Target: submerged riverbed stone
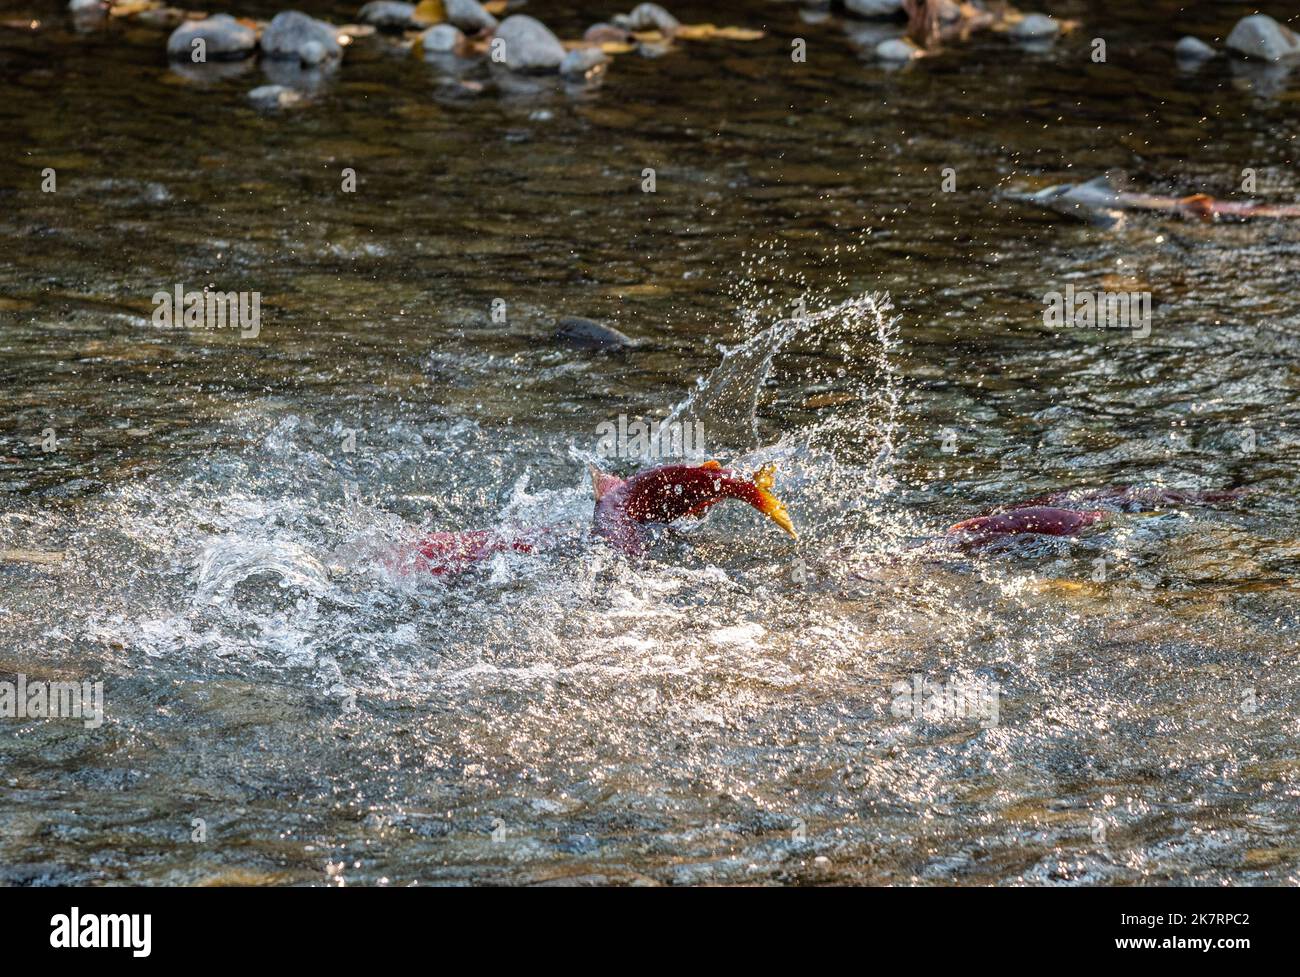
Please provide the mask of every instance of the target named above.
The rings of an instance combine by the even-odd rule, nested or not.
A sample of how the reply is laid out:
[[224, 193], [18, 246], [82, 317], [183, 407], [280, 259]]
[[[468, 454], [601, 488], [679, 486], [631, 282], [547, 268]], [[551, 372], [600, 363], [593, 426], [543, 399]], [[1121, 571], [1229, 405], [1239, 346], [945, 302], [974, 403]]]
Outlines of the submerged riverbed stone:
[[292, 88], [282, 85], [272, 84], [258, 87], [248, 93], [249, 100], [259, 109], [279, 109], [286, 108], [299, 104], [303, 99], [302, 93]]
[[1013, 37], [1020, 40], [1040, 40], [1056, 36], [1060, 30], [1059, 22], [1050, 16], [1039, 13], [1029, 13], [1012, 27], [1009, 33]]
[[1217, 53], [1213, 47], [1197, 38], [1190, 36], [1185, 36], [1177, 42], [1174, 50], [1177, 58], [1184, 61], [1202, 61], [1214, 58]]
[[379, 28], [389, 30], [401, 30], [419, 26], [415, 19], [416, 4], [401, 2], [394, 0], [374, 0], [360, 8], [357, 15], [358, 21]]
[[508, 68], [518, 71], [556, 71], [565, 57], [566, 51], [559, 39], [541, 22], [528, 15], [516, 14], [505, 19], [496, 29], [493, 40], [494, 44], [499, 40], [504, 46], [504, 63]]
[[297, 59], [309, 64], [316, 64], [325, 59], [341, 57], [342, 49], [338, 42], [335, 29], [329, 24], [297, 11], [283, 11], [275, 16], [264, 31], [261, 42], [266, 57], [280, 59]]
[[858, 16], [868, 18], [878, 18], [893, 17], [902, 11], [902, 0], [845, 0], [844, 4], [847, 11]]
[[565, 317], [558, 320], [553, 337], [575, 347], [602, 350], [630, 349], [637, 345], [637, 341], [618, 330], [590, 319], [579, 317]]
[[173, 31], [167, 42], [167, 53], [170, 58], [180, 60], [194, 60], [194, 39], [204, 40], [204, 55], [207, 60], [233, 60], [247, 57], [257, 46], [257, 35], [253, 29], [240, 23], [228, 14], [216, 14], [205, 19], [185, 21]]
[[660, 5], [653, 3], [642, 3], [635, 7], [629, 14], [616, 16], [615, 23], [634, 31], [647, 31], [656, 30], [666, 34], [671, 34], [681, 26], [680, 21]]
[[466, 39], [464, 34], [458, 29], [450, 24], [443, 23], [433, 26], [422, 33], [420, 41], [424, 54], [431, 55], [459, 54], [464, 50]]
[[896, 38], [883, 41], [874, 48], [876, 57], [883, 61], [900, 63], [911, 61], [922, 53], [916, 45], [902, 38]]
[[599, 47], [575, 48], [567, 53], [560, 66], [560, 74], [567, 76], [582, 76], [593, 70], [605, 65], [611, 58]]
[[475, 33], [497, 27], [499, 21], [476, 0], [445, 0], [444, 5], [447, 22], [467, 33]]
[[1257, 14], [1243, 18], [1236, 24], [1226, 40], [1226, 46], [1238, 54], [1248, 57], [1271, 61], [1300, 56], [1300, 38], [1292, 31], [1267, 15]]

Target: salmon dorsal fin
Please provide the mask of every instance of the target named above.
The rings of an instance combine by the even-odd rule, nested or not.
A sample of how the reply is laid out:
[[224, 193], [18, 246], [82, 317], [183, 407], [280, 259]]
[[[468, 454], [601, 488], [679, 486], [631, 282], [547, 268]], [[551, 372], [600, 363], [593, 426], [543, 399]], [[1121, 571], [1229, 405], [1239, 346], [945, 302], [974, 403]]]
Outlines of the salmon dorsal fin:
[[593, 465], [589, 465], [589, 469], [591, 474], [593, 494], [596, 502], [600, 502], [603, 496], [623, 483], [623, 479], [607, 473], [602, 472]]
[[716, 460], [710, 460], [703, 463], [698, 467], [702, 470], [721, 470], [722, 467], [720, 462]]

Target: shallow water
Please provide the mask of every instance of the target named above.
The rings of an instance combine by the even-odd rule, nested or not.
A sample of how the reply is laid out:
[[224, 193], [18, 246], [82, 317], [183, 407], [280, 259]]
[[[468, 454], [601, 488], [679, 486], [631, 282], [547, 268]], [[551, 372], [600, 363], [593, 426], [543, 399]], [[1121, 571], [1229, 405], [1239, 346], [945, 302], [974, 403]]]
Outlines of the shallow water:
[[[0, 680], [103, 679], [107, 722], [0, 720], [0, 878], [9, 883], [739, 882], [1295, 884], [1300, 876], [1297, 472], [1300, 228], [1139, 218], [1108, 230], [1007, 202], [999, 192], [1124, 170], [1141, 189], [1232, 196], [1248, 166], [1264, 199], [1296, 201], [1299, 79], [1220, 61], [1180, 72], [1167, 48], [1181, 33], [1224, 36], [1244, 5], [1057, 3], [1085, 26], [1044, 52], [985, 36], [896, 72], [863, 55], [864, 25], [804, 21], [793, 3], [671, 6], [682, 20], [767, 27], [764, 41], [682, 43], [658, 59], [622, 54], [597, 87], [503, 77], [471, 64], [459, 83], [381, 38], [359, 39], [306, 107], [262, 115], [245, 98], [265, 71], [196, 82], [167, 69], [161, 31], [125, 25], [76, 30], [56, 4], [2, 3], [4, 19], [39, 17], [40, 30], [0, 29], [0, 342], [0, 548], [66, 552], [59, 567], [0, 562]], [[746, 339], [693, 403], [714, 451], [746, 470], [770, 459], [801, 537], [796, 544], [738, 505], [665, 535], [635, 563], [586, 539], [596, 425], [624, 414], [664, 416]], [[973, 555], [917, 546], [959, 518], [1060, 487], [1119, 484], [1255, 488], [1233, 505], [1123, 514], [1079, 540], [1021, 540]], [[382, 555], [422, 529], [561, 524], [561, 545], [446, 582], [392, 573]], [[176, 285], [262, 292], [260, 336], [153, 326], [151, 295]], [[1044, 294], [1067, 286], [1151, 290], [1151, 335], [1044, 327]], [[895, 683], [996, 683], [997, 717], [897, 716]], [[572, 351], [548, 338], [561, 315], [598, 317], [645, 342], [624, 354]], [[566, 37], [616, 9], [527, 6]], [[814, 328], [777, 327], [801, 296]], [[757, 437], [733, 406], [758, 391]], [[346, 23], [354, 8], [322, 3], [312, 9]], [[808, 63], [789, 61], [792, 36], [808, 40]], [[1107, 64], [1087, 57], [1099, 31], [1108, 39]], [[358, 193], [339, 192], [343, 167], [358, 171]], [[39, 193], [42, 168], [56, 168], [58, 192]], [[656, 193], [640, 192], [643, 168], [656, 168]], [[858, 298], [888, 292], [893, 311]]]

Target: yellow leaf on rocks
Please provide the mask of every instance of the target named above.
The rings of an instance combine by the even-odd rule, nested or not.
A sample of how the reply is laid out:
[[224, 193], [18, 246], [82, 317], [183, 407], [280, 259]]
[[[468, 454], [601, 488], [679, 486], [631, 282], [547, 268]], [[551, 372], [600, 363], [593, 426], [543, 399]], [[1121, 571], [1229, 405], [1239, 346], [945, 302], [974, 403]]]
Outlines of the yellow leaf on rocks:
[[162, 5], [158, 0], [121, 0], [110, 8], [110, 15], [114, 17], [128, 17]]
[[765, 31], [735, 27], [721, 27], [711, 24], [683, 24], [678, 27], [674, 33], [675, 37], [687, 40], [727, 40], [750, 41], [761, 39], [765, 36]]
[[425, 23], [432, 24], [440, 23], [446, 20], [445, 9], [442, 0], [422, 0], [417, 5], [413, 15], [414, 19]]
[[506, 12], [508, 5], [508, 0], [489, 0], [481, 5], [489, 12], [496, 16]]
[[635, 45], [625, 43], [613, 42], [604, 42], [599, 45], [600, 49], [607, 54], [618, 54], [627, 53], [635, 50]]

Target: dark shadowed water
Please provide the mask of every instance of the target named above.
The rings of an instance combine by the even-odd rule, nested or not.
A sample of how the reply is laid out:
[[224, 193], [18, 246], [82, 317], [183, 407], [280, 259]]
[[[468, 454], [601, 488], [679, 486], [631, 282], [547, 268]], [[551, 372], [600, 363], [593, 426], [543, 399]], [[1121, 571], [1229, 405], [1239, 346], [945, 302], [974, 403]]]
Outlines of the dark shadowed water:
[[[1300, 880], [1300, 612], [1300, 301], [1300, 225], [1203, 223], [1137, 215], [1110, 229], [1027, 208], [1001, 194], [1121, 170], [1142, 190], [1237, 197], [1249, 169], [1261, 200], [1299, 201], [1300, 75], [1220, 59], [1188, 72], [1171, 55], [1180, 34], [1221, 40], [1248, 4], [1043, 2], [1083, 26], [1041, 51], [988, 34], [897, 71], [872, 59], [873, 28], [779, 2], [669, 4], [681, 20], [767, 29], [765, 39], [680, 42], [659, 57], [622, 53], [596, 85], [511, 76], [481, 62], [430, 66], [388, 37], [358, 38], [303, 106], [258, 112], [246, 92], [271, 80], [258, 62], [214, 79], [168, 69], [164, 31], [123, 22], [76, 27], [58, 3], [3, 3], [0, 47], [0, 549], [65, 553], [62, 563], [0, 562], [0, 681], [103, 680], [106, 721], [0, 719], [0, 881], [7, 883], [809, 882], [1063, 884], [1294, 884]], [[772, 460], [799, 542], [737, 505], [663, 537], [636, 563], [586, 538], [596, 426], [624, 415], [665, 415], [724, 359], [720, 344], [736, 350], [684, 413], [703, 421], [710, 450], [746, 471]], [[1078, 540], [1026, 538], [973, 554], [914, 547], [958, 519], [1052, 489], [1117, 484], [1255, 490], [1235, 503], [1120, 514]], [[391, 572], [382, 554], [421, 529], [561, 524], [555, 551], [508, 555], [450, 582]], [[155, 324], [151, 296], [181, 286], [261, 293], [259, 335]], [[1066, 289], [1150, 292], [1150, 332], [1046, 327], [1046, 295]], [[900, 715], [899, 688], [995, 689], [993, 712]], [[550, 339], [556, 317], [596, 317], [643, 341], [636, 350], [594, 354]], [[524, 7], [569, 39], [620, 8], [535, 1]], [[814, 317], [804, 328], [772, 327], [802, 300]], [[303, 4], [343, 24], [355, 6]], [[745, 401], [758, 394], [757, 440], [749, 444]], [[279, 8], [258, 0], [230, 11], [267, 18]]]

